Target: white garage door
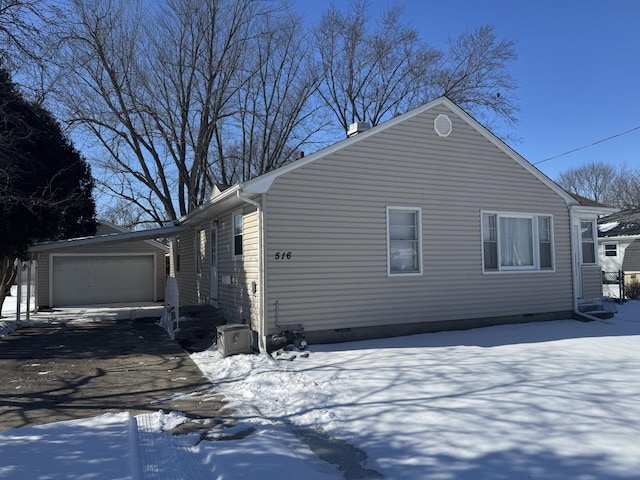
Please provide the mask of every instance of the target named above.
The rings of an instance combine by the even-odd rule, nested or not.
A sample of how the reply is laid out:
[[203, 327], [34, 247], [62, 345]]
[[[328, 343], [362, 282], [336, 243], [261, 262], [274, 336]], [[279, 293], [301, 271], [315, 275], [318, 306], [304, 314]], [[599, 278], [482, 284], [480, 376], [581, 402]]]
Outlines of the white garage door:
[[146, 301], [154, 301], [154, 255], [135, 255], [129, 256], [52, 256], [52, 306], [65, 306]]

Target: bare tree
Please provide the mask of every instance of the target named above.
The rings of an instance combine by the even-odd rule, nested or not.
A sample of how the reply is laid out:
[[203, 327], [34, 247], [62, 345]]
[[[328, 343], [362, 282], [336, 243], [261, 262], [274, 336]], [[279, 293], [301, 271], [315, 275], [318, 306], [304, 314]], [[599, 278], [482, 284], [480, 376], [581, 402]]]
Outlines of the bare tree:
[[165, 0], [151, 4], [142, 0], [69, 0], [65, 27], [60, 33], [65, 45], [49, 75], [57, 81], [56, 111], [74, 128], [75, 138], [83, 138], [100, 189], [142, 212], [152, 221], [160, 224], [183, 216], [207, 199], [214, 184], [234, 184], [278, 167], [296, 158], [299, 150], [312, 144], [320, 129], [328, 125], [328, 117], [337, 118], [344, 132], [355, 120], [366, 120], [375, 125], [441, 94], [451, 95], [453, 100], [503, 115], [513, 115], [510, 78], [505, 72], [508, 61], [513, 58], [513, 43], [497, 42], [490, 27], [461, 37], [447, 56], [421, 41], [415, 29], [401, 22], [402, 8], [396, 5], [383, 12], [374, 24], [368, 19], [366, 1], [357, 1], [347, 15], [330, 6], [308, 44], [300, 20], [276, 3], [251, 0]]
[[367, 13], [367, 2], [360, 0], [352, 3], [347, 13], [343, 13], [332, 4], [323, 15], [315, 33], [319, 60], [318, 71], [322, 78], [320, 93], [322, 100], [333, 113], [345, 132], [350, 124], [356, 121], [368, 121], [374, 126], [387, 118], [406, 111], [420, 103], [423, 83], [429, 78], [441, 54], [421, 41], [416, 30], [401, 23], [402, 6], [394, 6], [383, 12], [374, 27]]
[[149, 217], [137, 206], [121, 198], [115, 197], [107, 204], [102, 206], [102, 208], [98, 213], [98, 218], [106, 221], [128, 230], [134, 230], [147, 227], [151, 228], [157, 225], [153, 223], [149, 222]]
[[32, 60], [38, 58], [36, 45], [39, 32], [38, 23], [46, 21], [42, 9], [46, 2], [38, 0], [0, 0], [0, 59], [5, 64], [5, 68], [10, 68], [7, 64], [12, 58], [12, 54], [19, 53], [19, 56], [25, 56]]
[[71, 123], [97, 139], [96, 149], [102, 156], [99, 162], [103, 189], [143, 209], [154, 222], [162, 223], [186, 214], [205, 200], [213, 183], [227, 183], [237, 180], [229, 173], [222, 141], [225, 135], [222, 130], [238, 112], [237, 96], [254, 73], [247, 70], [247, 59], [260, 32], [264, 17], [270, 13], [269, 4], [247, 0], [170, 0], [143, 10], [143, 2], [127, 2], [123, 0], [74, 0], [72, 14], [74, 19], [62, 68], [69, 74], [60, 93]]
[[482, 26], [473, 32], [467, 32], [449, 40], [449, 51], [442, 52], [423, 42], [414, 28], [402, 22], [403, 7], [396, 5], [383, 12], [376, 23], [369, 19], [367, 1], [353, 1], [347, 13], [342, 13], [332, 4], [324, 14], [315, 32], [322, 76], [321, 96], [345, 130], [353, 121], [366, 120], [373, 125], [443, 95], [448, 97], [474, 115], [487, 126], [491, 126], [494, 116], [510, 124], [514, 123], [517, 110], [514, 97], [516, 83], [508, 70], [508, 63], [516, 59], [515, 42], [507, 40], [498, 40], [491, 26]]
[[310, 64], [310, 45], [300, 33], [302, 29], [302, 20], [297, 16], [287, 13], [266, 18], [265, 31], [256, 38], [254, 51], [249, 64], [253, 73], [248, 79], [245, 89], [238, 93], [237, 142], [232, 142], [228, 157], [235, 160], [234, 165], [242, 164], [241, 172], [236, 172], [235, 177], [244, 180], [267, 172], [296, 159], [301, 146], [323, 127], [317, 115], [318, 108], [308, 100], [316, 93], [319, 80]]
[[486, 126], [492, 127], [496, 117], [509, 124], [515, 123], [518, 110], [515, 102], [514, 93], [516, 89], [516, 83], [508, 68], [509, 63], [517, 59], [514, 40], [498, 40], [492, 26], [484, 25], [471, 32], [467, 31], [456, 37], [449, 39], [449, 50], [444, 54], [433, 79], [433, 87], [427, 88], [427, 101], [441, 95], [447, 97], [473, 115]]
[[616, 168], [604, 162], [590, 162], [579, 167], [569, 169], [562, 172], [557, 176], [556, 181], [559, 185], [569, 192], [578, 194], [582, 196], [593, 200], [597, 202], [614, 206], [615, 202], [614, 195], [615, 187], [618, 176]]
[[248, 0], [168, 0], [145, 9], [142, 1], [108, 0], [73, 0], [70, 15], [75, 21], [67, 34], [67, 49], [60, 66], [68, 74], [59, 93], [71, 124], [95, 139], [94, 151], [100, 156], [94, 162], [103, 190], [142, 210], [154, 222], [163, 223], [186, 214], [206, 200], [214, 184], [231, 184], [272, 169], [294, 158], [294, 153], [317, 129], [307, 127], [316, 110], [307, 106], [318, 82], [310, 73], [299, 19], [273, 3]]
[[612, 194], [612, 205], [621, 209], [640, 208], [640, 169], [633, 170], [627, 166], [621, 166], [618, 171]]
[[49, 69], [50, 61], [56, 54], [59, 44], [59, 37], [54, 33], [59, 25], [64, 21], [61, 8], [56, 0], [0, 0], [0, 65], [12, 73], [13, 80], [20, 86], [23, 93], [30, 100], [41, 106], [56, 80]]

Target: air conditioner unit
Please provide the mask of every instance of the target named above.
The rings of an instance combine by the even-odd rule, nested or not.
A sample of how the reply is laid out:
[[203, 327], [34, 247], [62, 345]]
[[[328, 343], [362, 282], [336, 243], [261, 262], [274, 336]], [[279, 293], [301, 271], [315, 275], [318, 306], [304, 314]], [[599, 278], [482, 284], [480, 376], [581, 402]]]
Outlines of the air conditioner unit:
[[247, 354], [252, 352], [252, 334], [248, 325], [240, 324], [228, 324], [217, 327], [217, 348], [220, 354], [224, 357], [237, 354]]

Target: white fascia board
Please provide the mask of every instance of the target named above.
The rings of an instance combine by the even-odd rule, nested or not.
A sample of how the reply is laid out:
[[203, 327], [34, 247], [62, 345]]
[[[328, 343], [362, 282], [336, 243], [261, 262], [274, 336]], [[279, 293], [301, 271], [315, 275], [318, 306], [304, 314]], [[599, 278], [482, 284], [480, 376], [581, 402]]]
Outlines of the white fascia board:
[[577, 204], [570, 207], [572, 212], [576, 215], [586, 215], [593, 216], [606, 215], [617, 212], [618, 210], [614, 208], [610, 207], [584, 206]]
[[[40, 243], [30, 246], [28, 252], [38, 252], [84, 245], [111, 243], [117, 242], [120, 243], [137, 240], [149, 240], [157, 238], [168, 238], [182, 231], [187, 228], [179, 225], [172, 224], [167, 226], [153, 229], [129, 232], [117, 233], [103, 235]], [[166, 246], [161, 247], [166, 250]]]
[[629, 235], [607, 236], [598, 236], [598, 241], [601, 242], [607, 242], [616, 241], [629, 240], [631, 241], [640, 239], [640, 234], [635, 234], [637, 235]]

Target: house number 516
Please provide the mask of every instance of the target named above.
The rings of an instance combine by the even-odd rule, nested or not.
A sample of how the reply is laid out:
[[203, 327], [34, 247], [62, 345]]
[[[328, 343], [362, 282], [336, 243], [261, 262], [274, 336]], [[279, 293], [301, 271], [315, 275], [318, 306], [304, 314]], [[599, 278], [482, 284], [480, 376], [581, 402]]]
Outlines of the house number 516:
[[286, 252], [276, 252], [275, 255], [275, 259], [278, 260], [288, 260], [292, 258], [292, 252], [290, 251]]

